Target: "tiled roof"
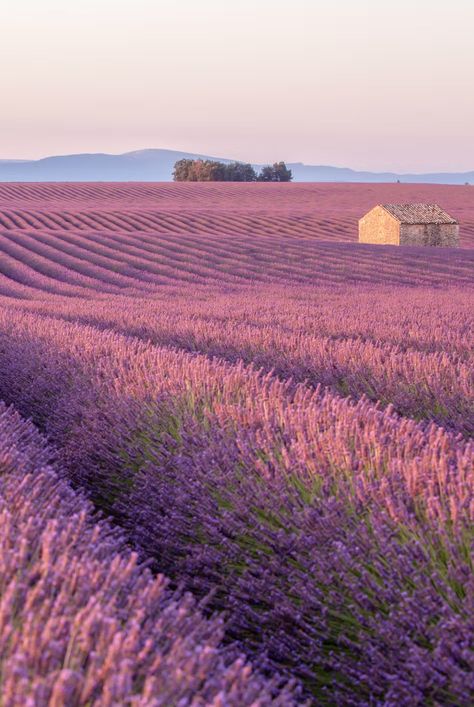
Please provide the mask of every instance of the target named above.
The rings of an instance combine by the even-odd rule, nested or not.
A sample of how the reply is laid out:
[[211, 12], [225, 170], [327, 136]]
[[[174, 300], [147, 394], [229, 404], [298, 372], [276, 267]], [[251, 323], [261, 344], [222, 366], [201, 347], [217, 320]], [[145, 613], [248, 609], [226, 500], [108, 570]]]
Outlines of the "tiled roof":
[[406, 224], [425, 224], [429, 223], [442, 224], [455, 224], [458, 222], [439, 206], [437, 204], [415, 203], [409, 203], [407, 204], [382, 204], [381, 206], [399, 221]]

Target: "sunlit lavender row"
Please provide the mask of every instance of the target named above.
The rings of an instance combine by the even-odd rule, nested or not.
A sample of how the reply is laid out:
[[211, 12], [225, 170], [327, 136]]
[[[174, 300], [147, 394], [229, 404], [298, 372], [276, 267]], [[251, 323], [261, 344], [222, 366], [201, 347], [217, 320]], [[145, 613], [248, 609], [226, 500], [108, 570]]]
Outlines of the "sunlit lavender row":
[[26, 423], [12, 410], [0, 403], [0, 684], [2, 704], [12, 707], [59, 705], [141, 706], [196, 705], [285, 705], [295, 703], [291, 692], [275, 682], [268, 683], [252, 673], [249, 665], [231, 649], [223, 647], [224, 623], [220, 618], [204, 619], [193, 598], [170, 591], [163, 576], [153, 579], [150, 573], [139, 566], [136, 555], [126, 550], [123, 539], [109, 524], [94, 517], [90, 503], [71, 489], [66, 481], [50, 465], [52, 455], [31, 423]]
[[135, 338], [6, 308], [1, 313], [0, 395], [36, 423], [56, 447], [58, 459], [74, 484], [87, 490], [95, 504], [110, 513], [141, 557], [201, 598], [209, 595], [208, 609], [228, 612], [228, 635], [263, 671], [294, 677], [317, 702], [332, 704], [469, 705], [474, 688], [471, 646], [474, 586], [471, 559], [474, 471], [472, 444], [437, 426], [416, 423], [364, 400], [352, 401], [330, 392], [260, 374], [247, 366], [164, 348]]
[[459, 287], [450, 290], [379, 287], [361, 288], [347, 285], [336, 290], [286, 287], [256, 288], [230, 293], [217, 291], [196, 297], [192, 288], [184, 288], [178, 293], [161, 293], [149, 298], [122, 298], [114, 300], [52, 299], [42, 302], [18, 302], [18, 308], [91, 324], [102, 329], [111, 329], [159, 344], [220, 357], [231, 362], [240, 360], [255, 364], [282, 377], [314, 385], [328, 386], [337, 393], [357, 399], [364, 396], [385, 406], [391, 404], [399, 413], [418, 420], [429, 420], [468, 437], [474, 433], [474, 338], [472, 324], [473, 290]]

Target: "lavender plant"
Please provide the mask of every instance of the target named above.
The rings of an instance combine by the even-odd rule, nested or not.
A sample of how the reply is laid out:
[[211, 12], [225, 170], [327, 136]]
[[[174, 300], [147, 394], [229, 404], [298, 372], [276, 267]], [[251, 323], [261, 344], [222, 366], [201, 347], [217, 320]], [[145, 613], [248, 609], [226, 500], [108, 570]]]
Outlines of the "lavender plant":
[[434, 426], [426, 428], [362, 401], [358, 404], [299, 385], [285, 384], [247, 368], [163, 349], [95, 329], [27, 316], [1, 323], [5, 336], [0, 361], [0, 389], [41, 424], [57, 445], [62, 463], [75, 481], [122, 524], [135, 547], [159, 569], [203, 596], [213, 590], [212, 608], [225, 609], [230, 613], [230, 634], [270, 672], [277, 670], [298, 678], [317, 699], [328, 703], [469, 704], [472, 694], [469, 619], [473, 596], [471, 552], [473, 446]]
[[138, 564], [136, 555], [128, 551], [120, 534], [106, 522], [95, 518], [90, 504], [81, 494], [77, 495], [49, 464], [52, 456], [31, 424], [21, 420], [17, 414], [0, 403], [0, 690], [2, 704], [12, 707], [27, 705], [108, 705], [127, 704], [147, 707], [164, 705], [285, 705], [294, 703], [292, 692], [277, 681], [267, 682], [252, 672], [249, 664], [232, 649], [221, 646], [225, 626], [221, 618], [204, 619], [193, 598], [171, 591], [163, 575], [153, 579], [148, 570]]
[[240, 360], [260, 366], [282, 378], [329, 387], [339, 394], [357, 399], [364, 396], [385, 406], [390, 404], [401, 414], [415, 419], [432, 421], [467, 437], [474, 433], [474, 380], [472, 374], [473, 329], [472, 312], [474, 301], [471, 291], [459, 288], [447, 292], [434, 289], [398, 288], [395, 296], [392, 288], [379, 286], [365, 289], [347, 285], [338, 290], [284, 287], [249, 289], [231, 294], [217, 292], [193, 299], [191, 293], [172, 296], [168, 293], [151, 298], [123, 298], [114, 306], [109, 300], [51, 299], [42, 303], [21, 304], [21, 308], [54, 315], [63, 319], [87, 323], [101, 329], [110, 329], [158, 344], [219, 357], [232, 363]]

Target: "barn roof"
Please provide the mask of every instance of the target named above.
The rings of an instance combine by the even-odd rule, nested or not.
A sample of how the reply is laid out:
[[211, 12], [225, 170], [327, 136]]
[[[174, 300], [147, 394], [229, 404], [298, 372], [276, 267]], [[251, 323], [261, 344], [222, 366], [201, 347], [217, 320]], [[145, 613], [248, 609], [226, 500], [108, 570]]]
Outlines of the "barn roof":
[[455, 224], [458, 222], [452, 217], [437, 204], [417, 203], [409, 203], [407, 204], [382, 204], [381, 206], [399, 221], [405, 224], [426, 224], [430, 223], [441, 224]]

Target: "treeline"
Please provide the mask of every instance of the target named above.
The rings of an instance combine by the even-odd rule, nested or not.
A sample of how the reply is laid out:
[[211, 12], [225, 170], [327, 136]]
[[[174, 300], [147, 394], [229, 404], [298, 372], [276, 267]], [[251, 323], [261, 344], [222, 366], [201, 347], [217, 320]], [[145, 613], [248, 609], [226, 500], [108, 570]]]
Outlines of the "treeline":
[[284, 161], [264, 166], [258, 174], [251, 164], [238, 162], [225, 163], [211, 160], [203, 160], [181, 159], [175, 163], [173, 174], [174, 181], [191, 181], [195, 182], [204, 181], [249, 182], [288, 182], [292, 180], [292, 171], [286, 167]]

